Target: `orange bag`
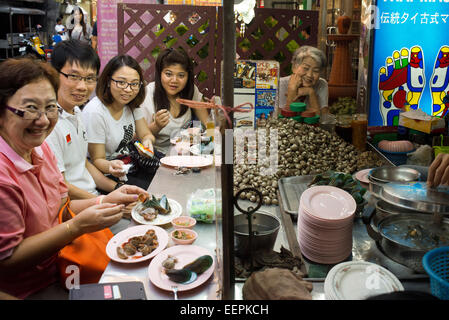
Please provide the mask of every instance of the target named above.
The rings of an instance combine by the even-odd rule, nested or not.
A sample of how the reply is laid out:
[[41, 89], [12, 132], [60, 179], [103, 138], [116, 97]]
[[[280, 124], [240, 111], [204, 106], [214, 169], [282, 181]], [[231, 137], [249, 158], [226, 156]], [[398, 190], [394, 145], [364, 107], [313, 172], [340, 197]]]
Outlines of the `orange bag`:
[[[66, 279], [71, 276], [73, 271], [66, 272], [66, 268], [71, 265], [76, 265], [79, 269], [79, 273], [80, 277], [79, 282], [80, 284], [91, 283], [98, 283], [104, 271], [110, 260], [106, 253], [106, 245], [113, 235], [109, 228], [104, 229], [96, 232], [84, 234], [74, 240], [59, 251], [57, 262], [60, 275], [63, 286], [65, 287]], [[75, 215], [70, 208], [70, 199], [68, 199], [66, 203], [61, 209], [59, 213], [59, 223], [62, 223], [63, 214], [66, 209], [73, 219]]]

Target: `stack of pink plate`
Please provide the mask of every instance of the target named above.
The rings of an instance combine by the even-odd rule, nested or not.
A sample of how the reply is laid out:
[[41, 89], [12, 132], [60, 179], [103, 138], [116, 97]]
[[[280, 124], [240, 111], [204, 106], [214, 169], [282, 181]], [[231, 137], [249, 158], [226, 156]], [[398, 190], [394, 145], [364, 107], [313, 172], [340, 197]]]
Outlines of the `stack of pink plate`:
[[300, 201], [297, 224], [298, 228], [298, 241], [303, 255], [310, 260], [318, 263], [327, 264], [333, 264], [341, 262], [351, 254], [352, 248], [352, 236], [353, 220], [356, 209], [356, 203], [353, 197], [345, 191], [336, 187], [328, 186], [314, 186], [304, 191], [301, 196]]

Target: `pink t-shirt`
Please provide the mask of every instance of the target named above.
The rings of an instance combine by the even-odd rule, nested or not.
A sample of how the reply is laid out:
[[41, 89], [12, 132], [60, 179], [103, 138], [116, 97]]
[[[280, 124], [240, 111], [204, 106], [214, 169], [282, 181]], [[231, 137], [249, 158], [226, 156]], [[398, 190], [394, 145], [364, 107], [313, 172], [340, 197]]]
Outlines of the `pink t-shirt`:
[[[14, 249], [26, 238], [45, 231], [58, 224], [58, 214], [61, 203], [61, 199], [67, 197], [68, 189], [60, 172], [54, 155], [45, 141], [40, 147], [32, 149], [32, 165], [19, 156], [0, 135], [0, 260], [4, 260], [13, 254]], [[56, 255], [27, 270], [11, 277], [0, 277], [0, 289], [17, 297], [23, 298], [46, 287], [58, 279], [57, 269], [55, 263]]]

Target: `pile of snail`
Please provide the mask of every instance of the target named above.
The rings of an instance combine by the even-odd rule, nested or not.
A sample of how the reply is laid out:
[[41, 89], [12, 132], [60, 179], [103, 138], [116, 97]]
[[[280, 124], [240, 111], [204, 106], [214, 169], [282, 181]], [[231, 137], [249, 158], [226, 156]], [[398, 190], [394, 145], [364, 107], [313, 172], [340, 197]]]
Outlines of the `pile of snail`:
[[[358, 160], [360, 154], [353, 145], [346, 142], [338, 136], [320, 128], [306, 124], [301, 123], [289, 118], [272, 119], [267, 122], [266, 127], [247, 132], [243, 141], [236, 138], [234, 145], [234, 194], [245, 188], [252, 187], [260, 191], [263, 197], [263, 205], [278, 205], [277, 191], [279, 179], [284, 177], [319, 174], [331, 170], [351, 174], [361, 169]], [[253, 202], [259, 201], [255, 192], [242, 192], [239, 198]], [[266, 157], [258, 157], [259, 148], [265, 148]], [[277, 139], [270, 137], [270, 133], [274, 133], [273, 129], [277, 129]], [[364, 163], [362, 166], [369, 167], [370, 163]], [[266, 130], [264, 135], [260, 133], [262, 129]], [[265, 140], [258, 141], [258, 136]]]

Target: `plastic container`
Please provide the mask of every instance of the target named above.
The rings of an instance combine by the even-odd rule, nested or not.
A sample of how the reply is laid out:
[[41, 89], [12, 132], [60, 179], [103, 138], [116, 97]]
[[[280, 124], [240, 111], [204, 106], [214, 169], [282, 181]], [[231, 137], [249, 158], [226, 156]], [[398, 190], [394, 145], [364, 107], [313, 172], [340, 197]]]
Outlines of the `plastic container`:
[[430, 278], [430, 285], [432, 294], [440, 299], [445, 300], [449, 300], [449, 247], [445, 246], [431, 250], [424, 255], [422, 261], [424, 269]]
[[389, 159], [390, 161], [396, 165], [401, 165], [406, 164], [407, 160], [407, 154], [412, 152], [416, 150], [415, 149], [407, 152], [390, 152], [382, 149], [377, 145], [376, 144], [377, 149]]
[[367, 131], [368, 123], [368, 119], [366, 114], [354, 114], [352, 117], [351, 125], [352, 129], [352, 143], [356, 148], [357, 150], [361, 151], [365, 151], [366, 149]]
[[292, 117], [295, 121], [302, 123], [303, 122], [305, 118], [300, 115]]
[[320, 127], [325, 130], [331, 133], [335, 133], [336, 122], [336, 118], [335, 115], [331, 114], [323, 114], [320, 118]]
[[300, 115], [299, 114], [298, 112], [291, 111], [289, 108], [285, 107], [281, 109], [281, 113], [284, 117], [288, 118], [296, 116]]
[[335, 132], [344, 140], [349, 143], [352, 143], [352, 126], [351, 128], [352, 116], [350, 115], [337, 115], [336, 122]]
[[319, 121], [320, 117], [316, 115], [317, 116], [306, 118], [304, 118], [304, 123], [311, 124], [317, 124]]
[[441, 137], [433, 137], [433, 147], [435, 155], [435, 157], [440, 153], [449, 153], [449, 137], [445, 137], [442, 135], [439, 136]]
[[308, 110], [301, 112], [301, 114], [300, 115], [305, 118], [309, 117], [313, 117], [317, 115], [316, 114], [314, 111], [306, 111]]
[[302, 102], [292, 102], [290, 105], [290, 110], [296, 112], [302, 112], [306, 110], [306, 104]]

